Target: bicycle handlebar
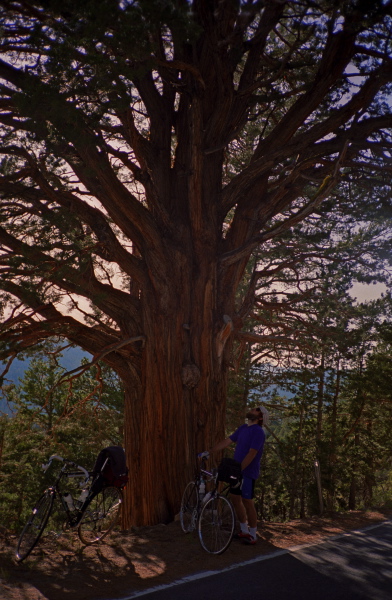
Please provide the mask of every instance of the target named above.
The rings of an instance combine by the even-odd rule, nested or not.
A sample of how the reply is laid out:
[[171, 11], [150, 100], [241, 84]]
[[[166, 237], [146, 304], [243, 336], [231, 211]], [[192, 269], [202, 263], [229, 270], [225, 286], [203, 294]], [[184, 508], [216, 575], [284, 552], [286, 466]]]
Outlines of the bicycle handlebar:
[[49, 467], [54, 459], [64, 462], [64, 459], [58, 455], [52, 455], [49, 459], [48, 463], [46, 464], [42, 464], [42, 469], [45, 473]]
[[44, 465], [43, 463], [42, 468], [45, 473], [49, 467], [54, 459], [58, 460], [67, 464], [79, 470], [83, 473], [85, 477], [85, 481], [81, 484], [82, 486], [86, 483], [90, 477], [90, 475], [88, 471], [83, 467], [77, 464], [72, 461], [69, 461], [58, 455], [55, 454], [50, 457], [48, 463]]

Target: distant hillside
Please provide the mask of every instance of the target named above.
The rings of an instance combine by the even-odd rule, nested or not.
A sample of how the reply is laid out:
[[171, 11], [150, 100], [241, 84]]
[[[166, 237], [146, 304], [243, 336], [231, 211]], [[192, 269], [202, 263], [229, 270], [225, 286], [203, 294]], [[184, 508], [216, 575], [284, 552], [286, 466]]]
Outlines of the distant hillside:
[[[59, 362], [68, 371], [80, 366], [83, 357], [91, 361], [92, 355], [86, 352], [79, 347], [69, 348], [63, 351], [63, 355]], [[15, 384], [19, 384], [21, 379], [23, 379], [24, 373], [29, 366], [30, 359], [23, 360], [15, 359], [5, 377], [4, 384], [14, 383]], [[0, 414], [2, 413], [11, 414], [11, 411], [0, 391]], [[4, 367], [4, 363], [0, 363], [1, 372]]]

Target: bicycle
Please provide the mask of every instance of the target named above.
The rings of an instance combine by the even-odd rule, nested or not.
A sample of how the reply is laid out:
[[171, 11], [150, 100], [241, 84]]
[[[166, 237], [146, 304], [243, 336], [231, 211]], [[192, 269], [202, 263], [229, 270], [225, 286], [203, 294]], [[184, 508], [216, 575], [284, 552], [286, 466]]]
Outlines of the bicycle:
[[[89, 472], [81, 466], [58, 455], [52, 455], [46, 465], [41, 466], [45, 473], [55, 459], [64, 463], [53, 485], [46, 489], [35, 505], [22, 531], [17, 544], [16, 555], [18, 562], [22, 562], [30, 554], [37, 544], [48, 522], [54, 507], [55, 500], [59, 498], [61, 507], [65, 513], [66, 519], [62, 529], [77, 529], [80, 540], [87, 546], [100, 541], [112, 530], [117, 523], [120, 515], [123, 498], [121, 489], [110, 486], [102, 486], [100, 490], [95, 484], [98, 480], [99, 474]], [[71, 493], [61, 490], [64, 480], [83, 477], [83, 481], [79, 485], [83, 490], [79, 498], [75, 500]], [[88, 483], [92, 477], [90, 485]]]
[[[182, 529], [185, 533], [193, 532], [197, 526], [199, 539], [203, 549], [212, 554], [221, 554], [228, 548], [233, 538], [235, 523], [235, 516], [233, 507], [227, 496], [231, 485], [227, 485], [220, 493], [218, 489], [219, 485], [217, 469], [210, 472], [205, 469], [206, 458], [202, 457], [201, 466], [197, 469], [195, 480], [188, 483], [183, 494], [180, 511], [180, 521]], [[204, 489], [205, 483], [212, 483], [212, 489], [204, 495]]]

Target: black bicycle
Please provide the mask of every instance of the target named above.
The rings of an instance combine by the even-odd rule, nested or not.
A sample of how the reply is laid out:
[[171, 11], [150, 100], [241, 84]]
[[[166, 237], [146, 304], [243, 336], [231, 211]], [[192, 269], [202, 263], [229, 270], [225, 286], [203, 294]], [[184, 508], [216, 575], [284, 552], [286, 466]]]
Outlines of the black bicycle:
[[[227, 485], [220, 493], [219, 489], [218, 470], [210, 472], [205, 469], [206, 458], [202, 458], [200, 466], [197, 470], [195, 480], [188, 483], [183, 494], [180, 511], [180, 521], [182, 529], [185, 533], [193, 532], [197, 527], [200, 542], [204, 550], [212, 554], [221, 554], [228, 548], [233, 538], [235, 523], [235, 515], [233, 507], [227, 496], [231, 485]], [[205, 487], [206, 483], [210, 485], [211, 489], [205, 493]]]
[[[16, 557], [19, 562], [27, 558], [37, 544], [51, 516], [56, 499], [60, 499], [60, 506], [65, 513], [66, 519], [62, 529], [77, 529], [80, 540], [88, 546], [101, 540], [112, 530], [119, 520], [123, 498], [121, 490], [115, 487], [97, 485], [100, 474], [91, 473], [79, 465], [56, 455], [52, 455], [46, 465], [41, 465], [45, 473], [55, 459], [64, 463], [53, 485], [44, 492], [34, 507], [25, 526], [22, 531], [17, 544]], [[69, 491], [63, 491], [64, 483], [73, 478], [83, 478], [79, 486], [83, 488], [77, 500]]]

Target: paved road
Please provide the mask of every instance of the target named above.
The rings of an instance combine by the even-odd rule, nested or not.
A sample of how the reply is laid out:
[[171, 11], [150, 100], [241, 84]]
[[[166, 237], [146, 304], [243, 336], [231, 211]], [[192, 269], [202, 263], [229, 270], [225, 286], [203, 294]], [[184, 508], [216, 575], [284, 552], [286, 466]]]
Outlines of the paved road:
[[131, 600], [139, 597], [145, 600], [312, 600], [392, 600], [392, 520], [379, 525], [374, 525], [363, 530], [339, 536], [317, 545], [297, 547], [253, 560], [215, 574], [200, 574], [172, 585], [131, 594], [121, 600]]

